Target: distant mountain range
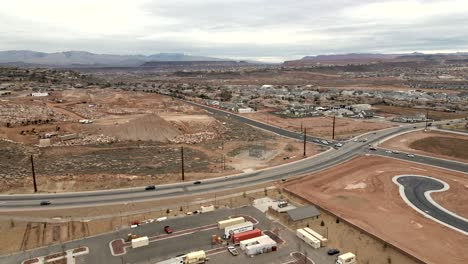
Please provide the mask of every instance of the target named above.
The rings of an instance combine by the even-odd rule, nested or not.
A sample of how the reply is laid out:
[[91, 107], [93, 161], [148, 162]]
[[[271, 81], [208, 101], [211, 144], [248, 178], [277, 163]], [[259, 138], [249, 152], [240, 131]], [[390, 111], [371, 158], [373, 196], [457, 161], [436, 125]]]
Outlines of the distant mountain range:
[[140, 66], [147, 62], [156, 61], [230, 61], [232, 60], [208, 57], [196, 56], [192, 56], [179, 53], [161, 53], [147, 56], [143, 55], [122, 55], [100, 54], [96, 54], [84, 51], [72, 51], [48, 53], [25, 50], [12, 50], [8, 51], [0, 51], [0, 63], [4, 64], [25, 66], [26, 65], [55, 66], [64, 67], [75, 66], [93, 66], [100, 67], [107, 66], [120, 67]]
[[384, 62], [394, 62], [417, 61], [433, 61], [452, 60], [450, 61], [464, 60], [468, 59], [468, 53], [451, 53], [429, 54], [418, 53], [416, 52], [409, 54], [386, 54], [358, 53], [344, 54], [328, 55], [306, 56], [299, 60], [284, 61], [284, 65], [290, 66], [313, 65], [318, 65], [322, 64], [327, 65], [335, 65], [358, 64], [364, 64]]

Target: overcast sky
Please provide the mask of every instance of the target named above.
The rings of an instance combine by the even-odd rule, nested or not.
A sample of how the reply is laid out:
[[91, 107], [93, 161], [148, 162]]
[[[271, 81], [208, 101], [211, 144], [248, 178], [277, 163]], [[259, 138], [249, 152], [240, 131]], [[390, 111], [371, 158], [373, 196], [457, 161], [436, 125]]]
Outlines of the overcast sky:
[[0, 0], [0, 50], [20, 50], [24, 49], [48, 52], [75, 50], [82, 50], [98, 53], [123, 54], [153, 54], [161, 52], [179, 52], [194, 55], [205, 55], [228, 58], [257, 59], [268, 61], [277, 61], [300, 58], [306, 55], [358, 52], [376, 52], [389, 53], [418, 51], [423, 52], [452, 52], [468, 50], [468, 0], [407, 0], [403, 1], [341, 0], [145, 0]]

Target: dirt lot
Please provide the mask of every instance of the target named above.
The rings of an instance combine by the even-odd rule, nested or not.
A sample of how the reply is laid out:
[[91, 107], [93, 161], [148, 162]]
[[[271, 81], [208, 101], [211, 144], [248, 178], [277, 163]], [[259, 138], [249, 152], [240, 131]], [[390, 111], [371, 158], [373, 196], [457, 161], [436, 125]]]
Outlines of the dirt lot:
[[[245, 116], [262, 122], [294, 131], [301, 131], [301, 125], [307, 128], [307, 133], [310, 135], [328, 138], [332, 138], [332, 129], [333, 117], [318, 117], [296, 118], [285, 118], [266, 112], [255, 112], [257, 113], [242, 114]], [[335, 139], [345, 139], [367, 132], [391, 127], [391, 125], [385, 123], [354, 119], [346, 118], [336, 118], [335, 129]]]
[[446, 208], [464, 217], [468, 217], [468, 197], [465, 192], [468, 181], [466, 174], [454, 172], [392, 159], [372, 156], [362, 156], [333, 168], [284, 184], [285, 188], [303, 197], [310, 202], [330, 211], [353, 224], [391, 243], [428, 263], [459, 263], [468, 259], [468, 253], [465, 249], [468, 242], [467, 237], [422, 216], [406, 204], [399, 195], [398, 188], [392, 181], [393, 176], [404, 174], [415, 174], [435, 177], [447, 182], [451, 187], [447, 192], [433, 194], [433, 199]]
[[[45, 113], [57, 112], [68, 118], [51, 124], [18, 125], [0, 128], [0, 136], [7, 139], [0, 144], [0, 192], [8, 193], [31, 192], [31, 174], [30, 155], [34, 155], [35, 166], [39, 190], [45, 192], [79, 191], [101, 189], [118, 188], [175, 182], [180, 180], [181, 160], [181, 147], [184, 147], [184, 155], [186, 180], [201, 179], [259, 169], [292, 161], [302, 158], [302, 147], [301, 143], [274, 135], [222, 116], [216, 116], [194, 107], [161, 95], [101, 90], [70, 90], [56, 95], [63, 103], [45, 101], [40, 105]], [[38, 137], [55, 130], [59, 135], [76, 133], [79, 137], [65, 141], [52, 137], [53, 147], [37, 147]], [[322, 149], [311, 144], [308, 148], [308, 156], [318, 153]], [[91, 124], [79, 124], [76, 118], [85, 117], [95, 121]], [[20, 130], [33, 130], [28, 127], [35, 127], [35, 132], [24, 135], [20, 135]], [[22, 98], [11, 99], [18, 103]], [[56, 131], [56, 126], [60, 126], [60, 130]]]
[[456, 160], [464, 162], [468, 162], [468, 136], [458, 134], [441, 132], [442, 131], [434, 131], [431, 130], [427, 131], [418, 131], [401, 135], [384, 142], [380, 147], [398, 150], [406, 152], [411, 152], [423, 155], [433, 156], [448, 159]]
[[[387, 116], [393, 116], [406, 115], [408, 116], [421, 114], [424, 115], [426, 114], [426, 109], [420, 109], [405, 107], [394, 106], [384, 105], [375, 105], [376, 113], [380, 115]], [[461, 111], [453, 113], [454, 112], [448, 112], [429, 110], [428, 115], [429, 119], [442, 120], [447, 119], [451, 119], [464, 118], [468, 116], [468, 112], [461, 112]]]

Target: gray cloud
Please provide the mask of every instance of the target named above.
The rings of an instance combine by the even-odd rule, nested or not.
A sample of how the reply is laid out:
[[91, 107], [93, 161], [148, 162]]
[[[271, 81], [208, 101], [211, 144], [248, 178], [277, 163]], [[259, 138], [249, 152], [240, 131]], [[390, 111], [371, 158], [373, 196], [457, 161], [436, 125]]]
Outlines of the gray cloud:
[[239, 58], [288, 59], [323, 53], [440, 51], [462, 51], [468, 49], [468, 4], [461, 0], [433, 1], [410, 0], [406, 1], [364, 1], [340, 0], [330, 1], [320, 0], [310, 1], [288, 0], [207, 0], [203, 1], [187, 0], [159, 1], [136, 0], [132, 1], [119, 0], [115, 1], [105, 0], [96, 1], [84, 0], [75, 3], [76, 7], [72, 13], [64, 1], [52, 0], [42, 0], [40, 6], [34, 6], [34, 0], [16, 0], [5, 4], [0, 11], [0, 49], [27, 49], [43, 51], [81, 50], [102, 53], [149, 54], [161, 52], [184, 52], [189, 54]]

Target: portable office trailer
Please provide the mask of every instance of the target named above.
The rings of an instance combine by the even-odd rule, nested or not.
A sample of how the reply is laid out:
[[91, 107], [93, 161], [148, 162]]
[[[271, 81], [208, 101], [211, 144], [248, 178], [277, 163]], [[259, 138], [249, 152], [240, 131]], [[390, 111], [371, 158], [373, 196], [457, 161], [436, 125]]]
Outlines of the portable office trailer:
[[235, 218], [229, 219], [226, 220], [218, 221], [218, 228], [221, 229], [225, 228], [232, 225], [239, 224], [245, 222], [245, 221], [244, 217], [239, 217]]
[[249, 221], [246, 222], [229, 226], [225, 228], [225, 236], [226, 238], [238, 233], [249, 231], [253, 230], [253, 223]]
[[311, 229], [307, 227], [303, 229], [305, 230], [303, 231], [305, 231], [313, 236], [319, 240], [320, 240], [321, 244], [321, 247], [326, 247], [327, 245], [327, 240], [328, 242], [327, 238], [324, 237], [318, 233]]
[[255, 244], [253, 244], [246, 246], [245, 253], [248, 255], [255, 255], [269, 252], [278, 250], [277, 249], [277, 243], [272, 239], [268, 236], [261, 236], [263, 237], [258, 237]]
[[258, 243], [257, 241], [262, 238], [265, 237], [269, 237], [266, 235], [262, 235], [264, 236], [261, 236], [245, 240], [240, 241], [239, 245], [240, 245], [241, 250], [245, 250], [247, 246], [252, 245]]
[[320, 248], [320, 240], [314, 237], [303, 229], [297, 229], [296, 234], [296, 236], [314, 248]]

